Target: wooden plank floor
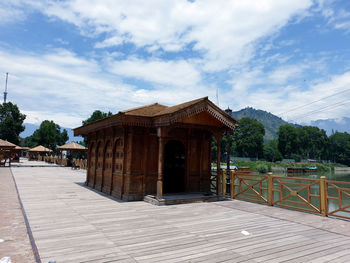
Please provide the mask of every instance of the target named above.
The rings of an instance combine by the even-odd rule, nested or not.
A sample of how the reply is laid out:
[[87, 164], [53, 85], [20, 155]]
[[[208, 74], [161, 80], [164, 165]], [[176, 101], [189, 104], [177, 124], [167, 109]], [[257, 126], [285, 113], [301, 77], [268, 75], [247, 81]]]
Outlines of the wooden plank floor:
[[[93, 263], [104, 262], [230, 262], [350, 262], [350, 233], [342, 233], [341, 229], [350, 229], [350, 222], [328, 218], [238, 201], [229, 201], [209, 203], [198, 203], [168, 206], [156, 206], [143, 202], [120, 202], [83, 186], [85, 171], [74, 171], [69, 168], [44, 167], [38, 168], [22, 167], [12, 169], [42, 262], [54, 261], [58, 262], [89, 262]], [[291, 220], [277, 216], [278, 213], [290, 216]], [[272, 216], [258, 211], [269, 209]], [[249, 235], [242, 234], [242, 230], [249, 231]], [[333, 229], [321, 226], [331, 224]]]

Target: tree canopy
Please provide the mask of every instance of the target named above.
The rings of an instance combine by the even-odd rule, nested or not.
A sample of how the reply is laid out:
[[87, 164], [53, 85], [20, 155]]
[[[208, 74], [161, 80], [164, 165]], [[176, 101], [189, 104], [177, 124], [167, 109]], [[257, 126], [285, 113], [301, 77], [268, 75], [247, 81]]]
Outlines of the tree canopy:
[[278, 140], [271, 140], [264, 145], [264, 157], [266, 160], [271, 162], [280, 161], [284, 158], [278, 149]]
[[18, 135], [26, 128], [23, 126], [23, 122], [27, 115], [21, 114], [16, 104], [12, 104], [11, 102], [7, 102], [7, 103], [0, 104], [0, 138], [8, 141], [15, 144], [19, 144], [20, 140]]
[[69, 138], [67, 132], [68, 131], [64, 129], [61, 133], [61, 129], [60, 126], [52, 121], [45, 120], [41, 124], [39, 128], [32, 134], [34, 135], [28, 136], [29, 137], [23, 139], [22, 144], [22, 146], [33, 147], [38, 145], [42, 145], [52, 150], [55, 150], [56, 146], [65, 144], [66, 142]]
[[234, 149], [238, 156], [245, 157], [254, 157], [261, 158], [263, 155], [263, 146], [264, 142], [263, 138], [265, 134], [265, 130], [263, 125], [255, 119], [244, 117], [238, 121], [238, 126], [235, 131], [233, 135], [233, 141]]
[[111, 116], [112, 114], [111, 112], [105, 113], [106, 112], [102, 112], [99, 110], [95, 110], [89, 118], [83, 121], [82, 122], [83, 125], [86, 125], [95, 121]]
[[278, 135], [279, 135], [278, 142], [278, 148], [279, 150], [285, 158], [302, 159], [300, 158], [311, 159], [328, 159], [329, 139], [324, 130], [317, 127], [309, 126], [300, 126], [296, 127], [292, 125], [284, 125], [279, 128]]
[[342, 133], [338, 132], [336, 132], [329, 137], [330, 143], [330, 157], [332, 161], [344, 164], [350, 166], [350, 135], [346, 132]]

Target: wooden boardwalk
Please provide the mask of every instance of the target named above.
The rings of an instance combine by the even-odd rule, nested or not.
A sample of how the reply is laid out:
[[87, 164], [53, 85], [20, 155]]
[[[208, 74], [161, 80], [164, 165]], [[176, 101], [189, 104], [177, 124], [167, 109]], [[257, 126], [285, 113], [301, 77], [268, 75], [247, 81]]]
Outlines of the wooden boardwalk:
[[[53, 167], [21, 167], [12, 169], [42, 262], [54, 261], [58, 262], [88, 262], [92, 263], [105, 262], [160, 262], [164, 263], [179, 262], [350, 262], [350, 222], [260, 205], [235, 200], [209, 203], [198, 203], [168, 206], [156, 206], [143, 202], [121, 202], [99, 193], [84, 186], [85, 171], [74, 171], [69, 168]], [[241, 231], [247, 231], [250, 235], [245, 235]]]

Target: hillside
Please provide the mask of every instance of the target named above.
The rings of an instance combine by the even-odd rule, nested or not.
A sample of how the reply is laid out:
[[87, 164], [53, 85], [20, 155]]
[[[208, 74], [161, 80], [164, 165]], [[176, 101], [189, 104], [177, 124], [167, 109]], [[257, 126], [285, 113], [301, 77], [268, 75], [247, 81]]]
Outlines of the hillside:
[[287, 122], [281, 119], [281, 118], [270, 113], [262, 110], [257, 110], [253, 108], [249, 107], [245, 108], [235, 112], [232, 112], [232, 117], [238, 120], [244, 117], [248, 117], [257, 120], [263, 124], [265, 128], [265, 133], [264, 140], [266, 141], [276, 139], [278, 138], [277, 133], [278, 130], [281, 125], [288, 124]]

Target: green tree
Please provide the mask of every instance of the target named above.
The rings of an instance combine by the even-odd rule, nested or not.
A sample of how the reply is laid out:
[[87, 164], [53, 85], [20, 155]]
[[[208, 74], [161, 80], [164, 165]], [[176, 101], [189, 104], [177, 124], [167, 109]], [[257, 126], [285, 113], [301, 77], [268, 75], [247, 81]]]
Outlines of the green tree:
[[330, 147], [331, 157], [334, 162], [336, 162], [344, 164], [350, 166], [350, 135], [346, 132], [342, 133], [340, 132], [336, 132], [329, 137], [330, 143]]
[[[99, 110], [95, 110], [89, 118], [83, 121], [82, 120], [82, 125], [86, 125], [96, 121], [113, 115], [112, 114], [111, 112], [106, 113]], [[84, 140], [83, 141], [86, 147], [87, 147], [88, 144], [87, 137], [83, 136]]]
[[238, 126], [235, 131], [233, 135], [233, 142], [235, 151], [238, 156], [245, 157], [254, 157], [261, 158], [263, 155], [263, 139], [265, 132], [264, 126], [258, 121], [250, 118], [244, 117], [238, 121]]
[[21, 138], [20, 146], [21, 145], [23, 147], [27, 147], [32, 148], [36, 146], [38, 146], [37, 142], [35, 141], [33, 136], [27, 136], [29, 137]]
[[321, 129], [317, 127], [309, 126], [300, 126], [296, 128], [298, 139], [298, 148], [295, 154], [299, 154], [302, 158], [321, 159], [327, 159], [328, 155], [329, 143], [328, 135], [327, 137], [325, 130]]
[[309, 126], [300, 126], [296, 127], [292, 125], [284, 125], [279, 128], [278, 135], [278, 148], [279, 150], [285, 158], [291, 158], [297, 160], [308, 158], [315, 159], [327, 159], [329, 150], [329, 139], [326, 134], [325, 130], [321, 129], [317, 127]]
[[45, 120], [41, 124], [39, 128], [33, 134], [33, 135], [23, 139], [23, 146], [34, 147], [32, 146], [42, 145], [52, 150], [55, 150], [56, 146], [65, 144], [66, 142], [69, 138], [66, 130], [64, 129], [61, 133], [61, 129], [60, 126], [52, 121]]
[[0, 138], [6, 140], [15, 144], [19, 144], [20, 140], [19, 135], [25, 128], [23, 125], [23, 122], [26, 117], [24, 114], [21, 114], [16, 104], [12, 104], [11, 102], [7, 102], [0, 105]]
[[264, 158], [268, 161], [272, 162], [279, 161], [283, 159], [283, 157], [279, 150], [278, 149], [278, 140], [271, 140], [264, 145]]
[[95, 110], [89, 118], [83, 121], [82, 122], [83, 125], [86, 125], [95, 121], [111, 116], [112, 114], [111, 112], [105, 113], [106, 112], [102, 112], [99, 110]]
[[291, 125], [283, 125], [279, 127], [278, 134], [278, 148], [280, 152], [284, 157], [285, 158], [291, 158], [292, 154], [294, 154], [298, 152], [298, 148], [299, 142], [298, 135], [295, 127]]

